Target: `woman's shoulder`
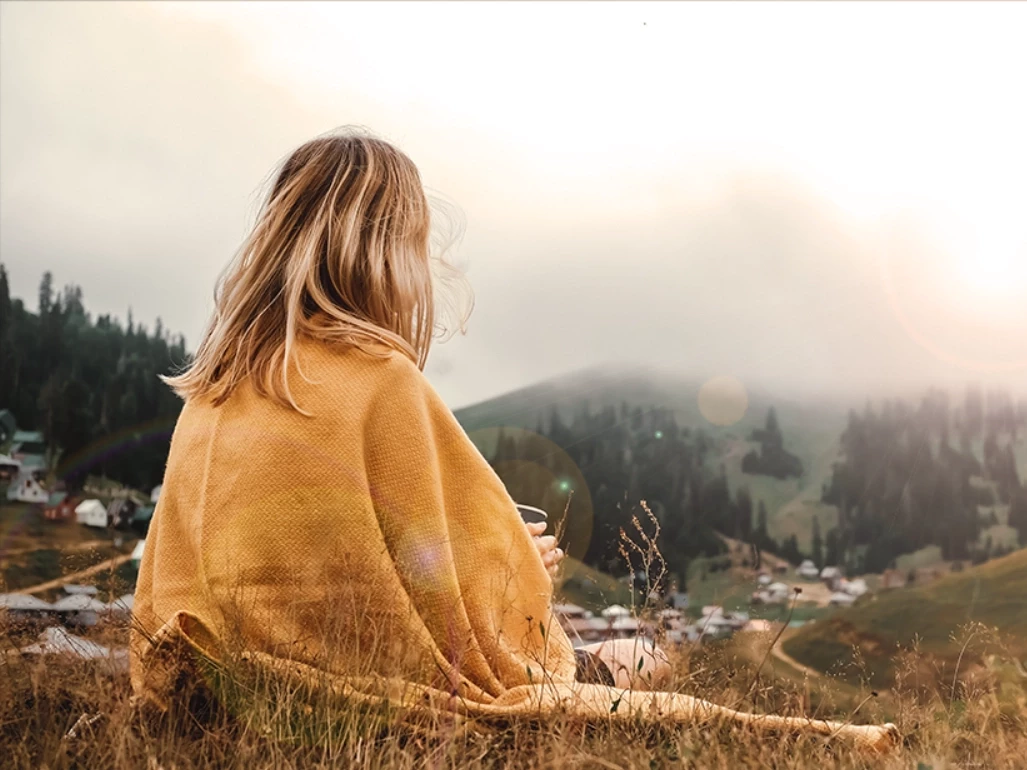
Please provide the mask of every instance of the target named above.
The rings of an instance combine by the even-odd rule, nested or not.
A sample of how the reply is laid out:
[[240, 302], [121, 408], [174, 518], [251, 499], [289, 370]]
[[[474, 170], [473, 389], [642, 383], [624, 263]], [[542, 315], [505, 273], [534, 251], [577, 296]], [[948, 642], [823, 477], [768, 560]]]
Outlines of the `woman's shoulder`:
[[431, 386], [417, 365], [405, 354], [384, 344], [373, 346], [335, 345], [314, 340], [303, 340], [297, 346], [296, 366], [301, 377], [314, 383], [342, 386], [351, 391], [362, 391], [371, 397], [384, 392], [431, 392]]

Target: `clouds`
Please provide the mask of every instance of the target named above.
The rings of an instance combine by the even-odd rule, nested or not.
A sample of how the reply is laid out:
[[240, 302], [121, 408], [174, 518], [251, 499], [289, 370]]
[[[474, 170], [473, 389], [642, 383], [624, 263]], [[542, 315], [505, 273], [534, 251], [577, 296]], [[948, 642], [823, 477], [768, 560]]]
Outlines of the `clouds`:
[[[964, 286], [946, 266], [945, 211], [993, 223], [992, 251], [1027, 243], [1022, 223], [1010, 214], [1022, 195], [1006, 184], [1027, 166], [1016, 130], [1027, 123], [1009, 99], [998, 99], [1016, 57], [1000, 24], [991, 41], [980, 38], [991, 10], [971, 24], [966, 11], [944, 10], [921, 40], [902, 40], [917, 15], [897, 8], [892, 28], [845, 10], [721, 9], [704, 6], [514, 6], [482, 4], [388, 6], [341, 4], [283, 5], [4, 4], [0, 59], [0, 249], [16, 294], [32, 299], [42, 270], [51, 269], [58, 282], [80, 282], [93, 312], [133, 312], [146, 323], [158, 316], [195, 343], [208, 316], [215, 279], [243, 238], [264, 175], [297, 143], [340, 124], [359, 123], [400, 144], [419, 164], [427, 184], [461, 206], [468, 226], [460, 251], [478, 298], [468, 334], [435, 349], [428, 371], [448, 401], [456, 406], [543, 378], [602, 362], [649, 362], [800, 390], [853, 390], [979, 377], [958, 364], [971, 358], [1027, 362], [1027, 272], [1015, 274], [999, 259], [997, 290]], [[972, 65], [995, 77], [971, 83], [938, 58], [962, 24], [983, 53]], [[927, 231], [900, 237], [880, 226], [879, 215], [904, 208], [917, 194]], [[953, 122], [953, 104], [975, 109], [995, 123]], [[881, 257], [895, 261], [896, 287], [882, 283]], [[1004, 382], [1022, 383], [1025, 370], [1004, 372]], [[977, 181], [974, 196], [962, 189], [959, 179]], [[872, 41], [875, 55], [850, 59]], [[865, 35], [844, 39], [842, 27]]]

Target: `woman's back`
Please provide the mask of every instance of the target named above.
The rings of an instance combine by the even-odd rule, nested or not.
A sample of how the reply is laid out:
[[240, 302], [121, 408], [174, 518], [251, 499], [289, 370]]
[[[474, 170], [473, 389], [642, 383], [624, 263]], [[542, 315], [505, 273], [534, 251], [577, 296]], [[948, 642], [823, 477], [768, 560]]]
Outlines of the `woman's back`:
[[259, 395], [244, 383], [222, 405], [190, 400], [183, 411], [172, 442], [164, 489], [147, 543], [137, 594], [136, 615], [147, 633], [135, 636], [134, 652], [140, 662], [148, 652], [147, 636], [169, 622], [187, 622], [198, 642], [224, 657], [234, 650], [257, 651], [340, 675], [391, 674], [448, 690], [458, 685], [474, 696], [487, 698], [529, 680], [526, 670], [549, 656], [548, 667], [573, 677], [569, 645], [558, 629], [545, 640], [528, 618], [546, 618], [552, 588], [508, 494], [414, 365], [400, 355], [379, 356], [311, 341], [297, 346], [297, 368], [290, 376], [294, 396], [308, 416]]

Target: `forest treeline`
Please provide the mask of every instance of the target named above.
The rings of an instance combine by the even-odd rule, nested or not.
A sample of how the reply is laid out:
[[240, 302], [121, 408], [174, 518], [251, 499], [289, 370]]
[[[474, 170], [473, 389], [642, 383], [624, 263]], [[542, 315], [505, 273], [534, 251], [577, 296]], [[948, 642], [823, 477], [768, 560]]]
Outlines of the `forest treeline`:
[[[947, 559], [981, 560], [1002, 553], [1000, 545], [981, 541], [981, 532], [1003, 518], [1027, 544], [1027, 488], [1019, 475], [1012, 444], [1027, 431], [1027, 403], [971, 388], [957, 404], [943, 392], [931, 392], [917, 405], [895, 400], [851, 414], [840, 440], [841, 456], [823, 490], [823, 501], [839, 509], [838, 525], [825, 532], [814, 519], [811, 554], [802, 552], [794, 535], [779, 543], [770, 538], [767, 507], [744, 484], [730, 489], [716, 441], [700, 429], [679, 425], [672, 409], [625, 403], [592, 412], [586, 399], [545, 414], [534, 431], [500, 428], [484, 452], [516, 500], [559, 514], [569, 504], [565, 525], [571, 553], [612, 575], [625, 572], [619, 532], [629, 531], [644, 499], [661, 524], [661, 547], [668, 570], [684, 579], [691, 560], [724, 552], [720, 533], [775, 552], [795, 563], [810, 556], [821, 566], [837, 564], [853, 572], [879, 571], [893, 565], [898, 556], [935, 544]], [[158, 319], [151, 330], [134, 321], [130, 311], [125, 325], [111, 315], [91, 316], [85, 309], [81, 290], [72, 284], [58, 291], [49, 272], [41, 280], [36, 313], [10, 295], [6, 270], [0, 264], [0, 407], [12, 410], [21, 428], [41, 430], [56, 452], [55, 474], [74, 489], [89, 474], [102, 475], [144, 491], [160, 482], [180, 401], [158, 378], [189, 362], [184, 337], [170, 333]], [[802, 463], [786, 450], [788, 429], [770, 409], [764, 426], [749, 437], [756, 446], [743, 460], [743, 471], [785, 478], [803, 474]]]
[[10, 409], [21, 429], [42, 431], [54, 453], [51, 459], [58, 477], [73, 489], [89, 474], [102, 475], [147, 491], [162, 478], [173, 426], [182, 403], [158, 378], [189, 361], [183, 336], [171, 334], [157, 318], [152, 330], [134, 320], [130, 309], [125, 325], [110, 315], [91, 316], [85, 309], [81, 288], [72, 284], [58, 290], [49, 271], [43, 275], [39, 288], [36, 313], [28, 309], [20, 298], [11, 298], [7, 269], [0, 263], [0, 409]]

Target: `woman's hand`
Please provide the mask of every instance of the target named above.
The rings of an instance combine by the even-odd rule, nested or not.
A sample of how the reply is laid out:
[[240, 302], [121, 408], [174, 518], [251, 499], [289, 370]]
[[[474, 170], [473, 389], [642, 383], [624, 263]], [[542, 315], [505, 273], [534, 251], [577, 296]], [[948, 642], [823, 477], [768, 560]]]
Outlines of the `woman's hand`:
[[543, 563], [551, 577], [555, 578], [559, 568], [559, 564], [565, 556], [564, 551], [556, 546], [556, 537], [550, 536], [543, 536], [547, 526], [546, 522], [526, 523], [527, 529], [532, 536], [541, 556]]

